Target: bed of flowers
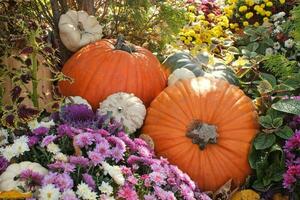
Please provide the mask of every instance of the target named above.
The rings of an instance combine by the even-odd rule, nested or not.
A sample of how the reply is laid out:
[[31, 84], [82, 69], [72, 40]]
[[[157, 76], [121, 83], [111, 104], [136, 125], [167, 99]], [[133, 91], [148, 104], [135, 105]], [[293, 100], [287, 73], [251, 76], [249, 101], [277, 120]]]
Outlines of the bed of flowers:
[[88, 200], [99, 199], [193, 199], [209, 199], [209, 197], [202, 193], [189, 176], [163, 158], [156, 158], [153, 151], [144, 140], [138, 138], [132, 139], [125, 133], [123, 125], [110, 117], [112, 116], [95, 114], [86, 104], [67, 104], [61, 107], [60, 111], [55, 113], [46, 121], [37, 122], [29, 124], [28, 132], [22, 136], [15, 136], [15, 138], [3, 138], [2, 145], [6, 145], [1, 151], [1, 183], [4, 190], [13, 186], [21, 188], [24, 192], [31, 191], [33, 195], [32, 199], [84, 199]]
[[300, 2], [296, 0], [171, 0], [162, 1], [142, 0], [135, 1], [125, 0], [31, 0], [3, 0], [0, 4], [0, 22], [3, 26], [0, 35], [0, 199], [53, 200], [136, 200], [140, 199], [151, 200], [300, 200]]

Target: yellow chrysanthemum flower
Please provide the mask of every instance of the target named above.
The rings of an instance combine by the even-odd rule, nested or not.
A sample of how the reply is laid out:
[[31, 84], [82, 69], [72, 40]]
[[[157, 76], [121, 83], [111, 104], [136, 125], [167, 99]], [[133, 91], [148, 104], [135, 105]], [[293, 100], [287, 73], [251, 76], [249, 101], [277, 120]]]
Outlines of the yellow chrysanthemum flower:
[[283, 4], [285, 3], [285, 0], [279, 0], [280, 3]]
[[270, 11], [266, 11], [265, 14], [268, 18], [269, 17], [272, 15], [272, 12]]
[[188, 11], [190, 12], [194, 12], [195, 10], [195, 6], [191, 5], [189, 6], [188, 7]]
[[267, 2], [266, 5], [268, 7], [272, 7], [273, 5], [273, 3], [271, 2]]
[[245, 17], [247, 18], [245, 19], [249, 19], [252, 18], [254, 14], [252, 12], [248, 12], [249, 13], [246, 13]]
[[260, 6], [261, 8], [265, 8], [266, 5], [265, 4], [261, 4]]
[[248, 7], [246, 6], [240, 6], [239, 8], [239, 12], [244, 12], [248, 10]]
[[263, 20], [264, 22], [268, 22], [269, 20], [269, 18], [268, 17], [264, 17]]
[[245, 21], [243, 23], [244, 28], [245, 27], [249, 26], [249, 22]]
[[256, 27], [260, 26], [260, 23], [259, 22], [255, 22], [254, 25]]

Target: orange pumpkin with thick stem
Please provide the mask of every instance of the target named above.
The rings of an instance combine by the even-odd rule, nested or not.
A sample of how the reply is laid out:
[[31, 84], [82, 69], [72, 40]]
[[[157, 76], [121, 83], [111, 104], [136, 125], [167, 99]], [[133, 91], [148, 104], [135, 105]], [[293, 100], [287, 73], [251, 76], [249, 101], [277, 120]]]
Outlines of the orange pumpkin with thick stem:
[[101, 40], [86, 46], [74, 54], [66, 63], [63, 67], [62, 72], [74, 80], [73, 83], [67, 81], [63, 81], [58, 84], [63, 95], [68, 96], [80, 96], [88, 100], [94, 109], [98, 108], [100, 102], [113, 93], [122, 92], [133, 93], [143, 101], [147, 106], [166, 86], [167, 80], [166, 76], [161, 67], [160, 63], [156, 57], [148, 50], [138, 46], [130, 45], [126, 44], [122, 37], [117, 40]]
[[168, 87], [152, 102], [149, 108], [142, 132], [149, 135], [153, 139], [155, 146], [155, 150], [158, 155], [166, 157], [171, 163], [176, 165], [190, 176], [193, 180], [197, 182], [200, 188], [205, 191], [209, 190], [214, 191], [232, 178], [235, 185], [241, 184], [250, 173], [250, 168], [248, 162], [248, 155], [251, 143], [258, 130], [257, 115], [255, 108], [250, 99], [238, 87], [231, 85], [226, 81], [212, 78], [200, 77], [188, 80], [179, 81], [174, 85]]

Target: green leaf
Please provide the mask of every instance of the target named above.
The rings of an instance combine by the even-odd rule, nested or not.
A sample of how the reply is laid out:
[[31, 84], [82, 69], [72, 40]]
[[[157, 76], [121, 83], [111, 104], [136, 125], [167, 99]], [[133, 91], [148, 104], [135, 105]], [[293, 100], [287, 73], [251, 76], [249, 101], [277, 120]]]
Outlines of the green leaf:
[[290, 127], [286, 126], [285, 126], [278, 131], [274, 133], [279, 137], [284, 139], [288, 139], [294, 134], [292, 129]]
[[259, 150], [266, 149], [270, 147], [275, 143], [276, 139], [275, 135], [271, 134], [267, 134], [261, 133], [263, 134], [259, 134], [254, 140], [254, 145], [257, 150]]
[[256, 35], [256, 31], [253, 29], [249, 27], [250, 28], [245, 28], [244, 31], [245, 34], [250, 36], [255, 35]]
[[256, 169], [256, 163], [258, 159], [258, 152], [252, 145], [252, 148], [251, 148], [248, 160], [251, 168], [254, 169]]
[[263, 127], [268, 128], [272, 128], [272, 119], [270, 115], [265, 115], [267, 116], [260, 116], [259, 118], [259, 122]]
[[279, 91], [277, 90], [282, 91], [293, 91], [297, 88], [292, 87], [289, 85], [287, 85], [282, 83], [278, 85], [274, 88], [275, 91]]
[[257, 90], [258, 90], [260, 94], [265, 94], [271, 92], [273, 89], [272, 85], [268, 82], [270, 81], [265, 80], [261, 80], [263, 81], [260, 81], [258, 87], [257, 85]]
[[280, 128], [278, 127], [282, 126], [283, 122], [283, 118], [277, 118], [273, 119], [273, 120], [272, 124], [273, 128]]
[[255, 180], [253, 184], [252, 185], [253, 189], [258, 190], [256, 191], [261, 191], [261, 192], [265, 191], [265, 188], [261, 180]]
[[300, 101], [295, 99], [283, 99], [285, 100], [281, 100], [273, 104], [272, 107], [274, 109], [283, 112], [298, 115], [300, 115]]
[[[252, 52], [255, 52], [259, 47], [259, 43], [255, 42], [253, 43], [249, 43], [251, 44], [247, 45], [247, 49]], [[252, 40], [251, 42], [253, 42]], [[250, 39], [251, 41], [251, 38]]]
[[235, 55], [240, 54], [240, 52], [238, 48], [231, 46], [226, 50]]
[[260, 75], [261, 79], [264, 79], [268, 81], [272, 86], [273, 87], [275, 87], [277, 83], [275, 76], [274, 76], [270, 74], [265, 73], [261, 73]]

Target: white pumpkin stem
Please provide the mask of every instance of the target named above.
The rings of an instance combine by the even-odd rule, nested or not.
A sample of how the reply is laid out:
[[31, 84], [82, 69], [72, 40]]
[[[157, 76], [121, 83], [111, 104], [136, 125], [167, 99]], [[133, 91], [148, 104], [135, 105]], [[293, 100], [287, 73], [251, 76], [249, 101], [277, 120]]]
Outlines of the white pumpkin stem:
[[136, 50], [134, 46], [130, 44], [126, 44], [126, 42], [123, 35], [119, 35], [116, 42], [115, 46], [115, 50], [122, 50], [127, 52], [131, 54], [131, 53], [136, 52]]
[[193, 143], [196, 144], [198, 144], [200, 149], [203, 150], [204, 150], [207, 144], [216, 144], [218, 135], [217, 132], [217, 127], [214, 125], [210, 125], [202, 122], [198, 120], [194, 120], [188, 128], [186, 135], [187, 137], [191, 138]]

